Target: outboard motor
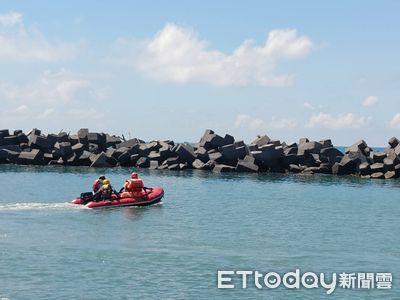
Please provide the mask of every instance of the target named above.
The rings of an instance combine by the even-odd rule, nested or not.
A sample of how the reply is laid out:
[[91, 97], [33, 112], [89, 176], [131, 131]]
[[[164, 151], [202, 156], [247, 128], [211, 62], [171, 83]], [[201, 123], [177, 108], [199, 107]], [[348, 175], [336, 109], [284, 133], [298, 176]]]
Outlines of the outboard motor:
[[86, 193], [81, 193], [80, 198], [81, 199], [81, 203], [84, 205], [90, 202], [91, 201], [93, 201], [93, 196], [92, 192], [84, 192]]

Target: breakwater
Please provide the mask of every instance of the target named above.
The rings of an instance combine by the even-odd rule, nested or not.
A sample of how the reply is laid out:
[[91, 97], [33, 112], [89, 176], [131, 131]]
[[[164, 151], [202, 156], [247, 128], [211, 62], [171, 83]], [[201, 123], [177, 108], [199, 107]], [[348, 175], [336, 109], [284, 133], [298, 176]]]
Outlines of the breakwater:
[[266, 135], [257, 137], [250, 145], [236, 139], [230, 135], [221, 136], [208, 129], [196, 144], [182, 143], [176, 143], [172, 141], [152, 141], [148, 142], [135, 138], [127, 140], [121, 137], [104, 133], [89, 132], [86, 128], [78, 130], [77, 134], [69, 134], [65, 132], [54, 134], [43, 135], [39, 129], [33, 129], [28, 134], [19, 129], [11, 133], [8, 129], [0, 130], [0, 163], [4, 164], [41, 165], [59, 165], [101, 167], [130, 166], [142, 168], [177, 170], [192, 169], [207, 170], [215, 172], [270, 172], [312, 174], [317, 173], [339, 175], [356, 175], [364, 178], [381, 179], [392, 179], [400, 177], [400, 141], [394, 137], [389, 140], [387, 148], [382, 152], [373, 151], [363, 139], [351, 145], [344, 154], [333, 146], [331, 140], [313, 141], [303, 138], [294, 143], [287, 143], [272, 139]]

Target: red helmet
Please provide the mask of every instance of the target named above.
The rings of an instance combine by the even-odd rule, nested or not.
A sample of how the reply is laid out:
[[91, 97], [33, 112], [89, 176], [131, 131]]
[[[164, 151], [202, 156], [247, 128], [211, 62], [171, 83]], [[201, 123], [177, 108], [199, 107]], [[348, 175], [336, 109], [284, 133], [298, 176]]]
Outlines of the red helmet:
[[132, 172], [131, 174], [131, 178], [133, 179], [137, 179], [138, 178], [138, 174], [136, 172]]

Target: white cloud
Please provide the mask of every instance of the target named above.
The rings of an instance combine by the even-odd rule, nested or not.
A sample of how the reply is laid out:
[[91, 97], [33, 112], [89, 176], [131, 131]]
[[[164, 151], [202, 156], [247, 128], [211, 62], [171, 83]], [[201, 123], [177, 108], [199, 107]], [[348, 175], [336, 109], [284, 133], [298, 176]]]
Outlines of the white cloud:
[[45, 119], [55, 114], [56, 111], [55, 108], [48, 108], [46, 109], [36, 117], [39, 119]]
[[53, 72], [47, 71], [42, 74], [39, 79], [25, 85], [14, 85], [7, 83], [0, 83], [0, 95], [6, 98], [38, 103], [65, 103], [75, 98], [77, 94], [90, 88], [91, 84], [89, 79], [85, 78], [85, 76], [62, 69], [59, 72]]
[[305, 107], [310, 110], [315, 110], [315, 107], [311, 104], [308, 102], [304, 102], [304, 107]]
[[22, 14], [15, 12], [9, 12], [9, 13], [1, 15], [0, 16], [0, 26], [13, 26], [18, 24], [22, 24], [23, 17]]
[[336, 129], [345, 128], [359, 128], [368, 125], [370, 121], [370, 118], [362, 117], [356, 117], [353, 113], [341, 114], [334, 116], [327, 113], [320, 112], [317, 114], [313, 114], [309, 120], [307, 127], [312, 128], [316, 128], [316, 127]]
[[13, 99], [17, 97], [18, 90], [17, 92], [15, 85], [5, 82], [0, 82], [0, 98]]
[[77, 109], [72, 109], [67, 111], [67, 115], [75, 118], [76, 119], [85, 120], [90, 119], [94, 119], [96, 120], [104, 118], [104, 113], [99, 112], [95, 109], [93, 108], [91, 108], [87, 110]]
[[85, 122], [88, 120], [97, 120], [105, 116], [104, 114], [98, 111], [97, 107], [102, 105], [103, 101], [111, 96], [111, 87], [108, 86], [101, 82], [95, 82], [94, 79], [99, 79], [97, 75], [93, 76], [76, 73], [63, 69], [59, 71], [55, 72], [46, 71], [37, 79], [29, 83], [18, 85], [5, 82], [0, 82], [0, 97], [7, 108], [0, 111], [0, 119], [9, 123], [20, 121], [21, 125], [24, 121], [31, 123], [34, 120], [43, 122], [52, 121], [56, 124], [59, 121], [69, 122], [73, 120], [80, 122]]
[[400, 113], [396, 113], [398, 114], [395, 114], [390, 122], [390, 127], [395, 128], [399, 128], [400, 126]]
[[44, 37], [40, 32], [26, 29], [23, 22], [23, 18], [22, 14], [15, 12], [11, 12], [11, 13], [0, 15], [0, 61], [32, 62], [36, 62], [40, 61], [45, 62], [54, 62], [73, 59], [78, 55], [82, 47], [82, 43], [53, 42]]
[[29, 108], [25, 105], [23, 104], [21, 105], [16, 108], [16, 112], [21, 113], [23, 113], [27, 111], [28, 109]]
[[371, 106], [377, 103], [379, 99], [377, 96], [369, 96], [365, 98], [362, 105], [366, 107]]
[[43, 112], [39, 114], [34, 116], [35, 119], [49, 119], [58, 120], [62, 119], [73, 120], [71, 119], [78, 120], [98, 120], [104, 118], [104, 114], [98, 111], [94, 108], [85, 109], [77, 108], [67, 109], [61, 108], [55, 109], [57, 108], [46, 108]]
[[245, 114], [238, 114], [235, 121], [235, 126], [238, 128], [243, 128], [251, 130], [259, 130], [257, 131], [272, 129], [288, 129], [293, 128], [298, 124], [294, 120], [286, 118], [272, 118], [272, 122], [267, 122], [261, 119], [253, 117], [249, 115]]
[[297, 126], [297, 122], [295, 120], [284, 118], [273, 118], [272, 122], [270, 123], [270, 127], [277, 129], [289, 129], [294, 128]]
[[169, 81], [181, 83], [192, 82], [203, 82], [219, 86], [232, 85], [242, 85], [255, 84], [267, 86], [285, 86], [291, 84], [294, 76], [290, 74], [278, 74], [276, 69], [279, 62], [289, 59], [300, 59], [310, 53], [313, 44], [307, 36], [298, 36], [297, 30], [274, 30], [270, 32], [264, 44], [260, 46], [256, 45], [254, 41], [250, 40], [245, 41], [229, 55], [217, 50], [209, 49], [207, 42], [199, 38], [193, 30], [180, 27], [174, 24], [168, 24], [150, 40], [138, 42], [120, 38], [116, 43], [117, 61], [126, 64], [131, 64], [147, 77], [163, 81]]
[[266, 126], [266, 124], [263, 120], [256, 118], [254, 118], [248, 115], [244, 114], [240, 114], [236, 117], [235, 126], [239, 128], [244, 128], [254, 130], [267, 127]]
[[94, 89], [92, 93], [94, 97], [100, 100], [106, 99], [110, 97], [112, 94], [112, 90], [111, 86], [107, 85], [107, 86], [96, 88], [98, 89]]

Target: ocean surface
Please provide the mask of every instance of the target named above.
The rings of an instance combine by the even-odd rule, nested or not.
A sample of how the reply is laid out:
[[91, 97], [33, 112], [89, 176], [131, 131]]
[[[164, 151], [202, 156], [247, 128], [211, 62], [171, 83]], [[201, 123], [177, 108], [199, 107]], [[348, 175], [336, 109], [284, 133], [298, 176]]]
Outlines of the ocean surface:
[[[120, 188], [132, 170], [127, 168], [99, 169], [64, 167], [35, 167], [0, 165], [0, 299], [400, 299], [400, 181], [366, 180], [350, 177], [287, 175], [269, 174], [215, 174], [199, 171], [162, 171], [138, 170], [146, 186], [163, 186], [166, 193], [162, 204], [143, 208], [121, 208], [94, 210], [73, 206], [65, 203], [85, 191], [89, 191], [93, 180], [103, 173], [109, 177], [115, 188]], [[332, 273], [389, 272], [393, 276], [391, 289], [345, 289], [337, 287], [330, 296], [323, 287], [309, 289], [267, 288], [257, 289], [250, 278], [246, 289], [242, 289], [240, 277], [233, 276], [234, 289], [217, 289], [217, 270], [248, 270], [283, 274], [298, 269], [305, 272], [325, 273], [328, 278]]]

